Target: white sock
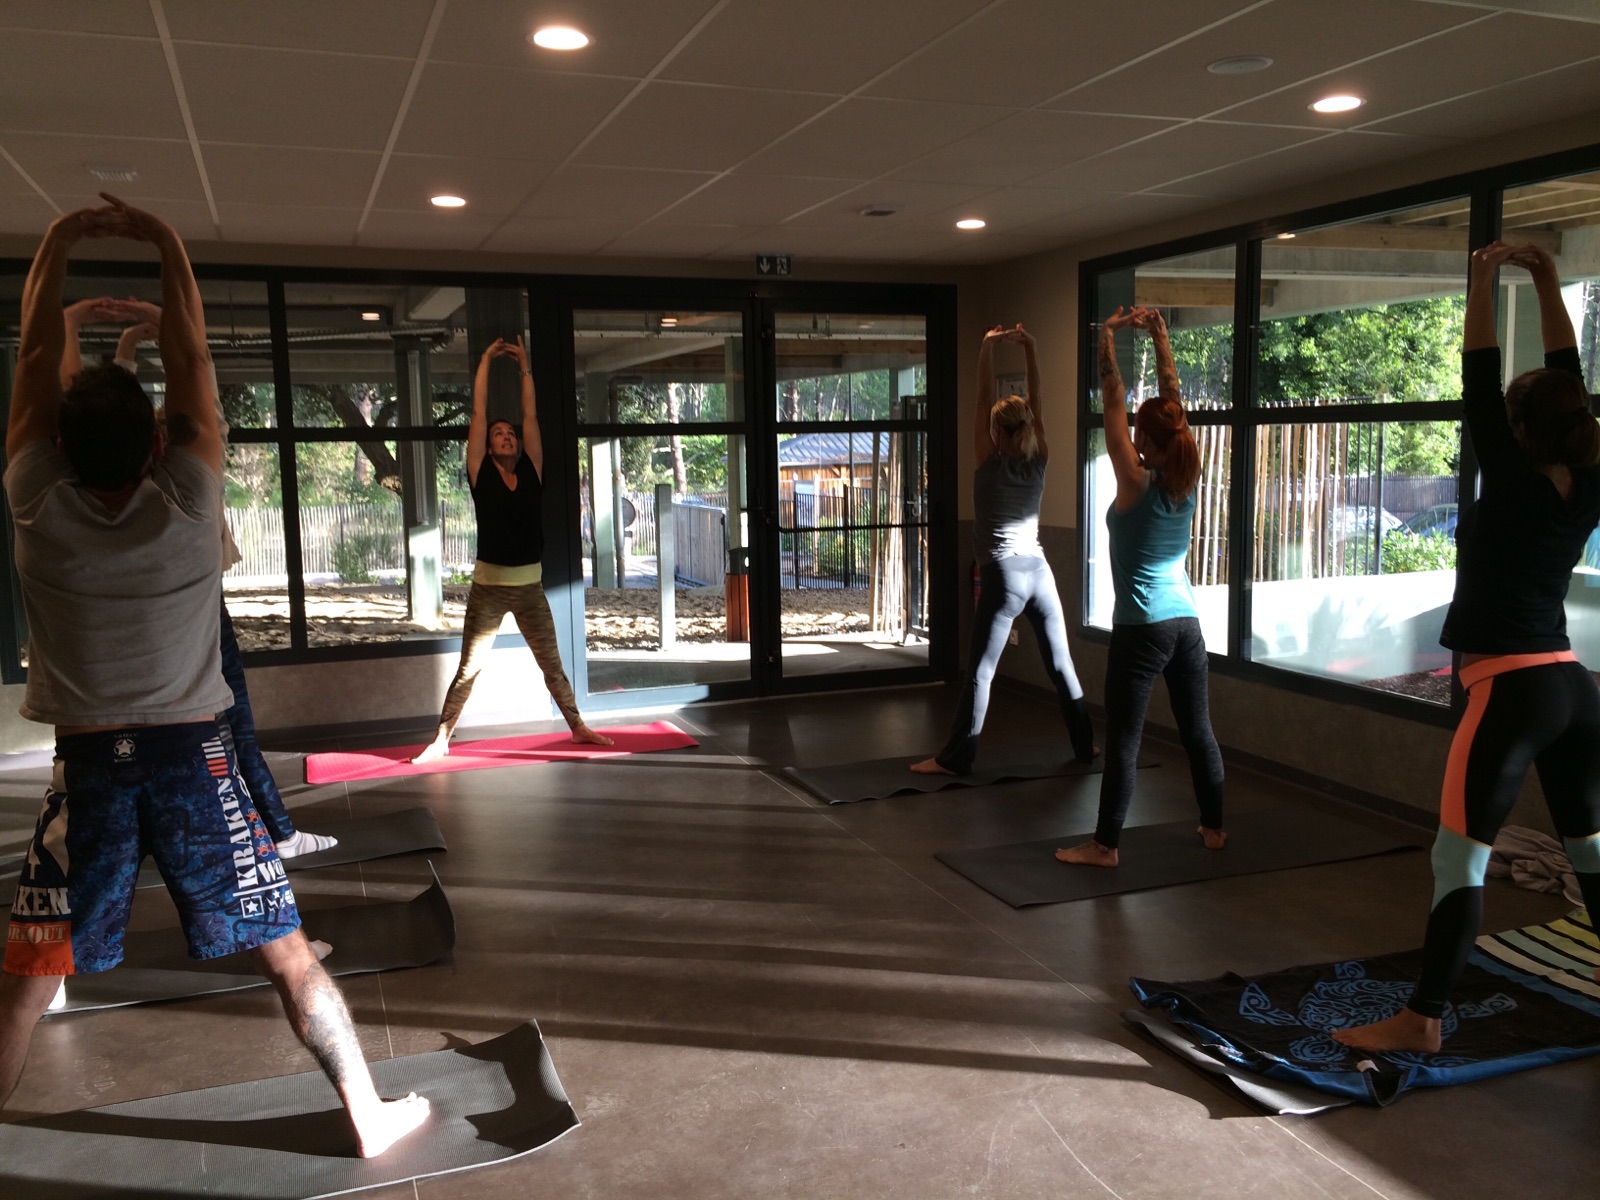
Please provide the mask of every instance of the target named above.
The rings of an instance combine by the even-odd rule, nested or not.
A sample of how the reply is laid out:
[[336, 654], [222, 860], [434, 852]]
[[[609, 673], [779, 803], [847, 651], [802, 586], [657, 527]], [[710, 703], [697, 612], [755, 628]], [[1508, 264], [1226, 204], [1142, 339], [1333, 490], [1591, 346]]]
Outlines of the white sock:
[[277, 849], [280, 859], [290, 859], [301, 855], [330, 849], [337, 845], [338, 838], [325, 835], [317, 835], [300, 829], [291, 837], [277, 843]]

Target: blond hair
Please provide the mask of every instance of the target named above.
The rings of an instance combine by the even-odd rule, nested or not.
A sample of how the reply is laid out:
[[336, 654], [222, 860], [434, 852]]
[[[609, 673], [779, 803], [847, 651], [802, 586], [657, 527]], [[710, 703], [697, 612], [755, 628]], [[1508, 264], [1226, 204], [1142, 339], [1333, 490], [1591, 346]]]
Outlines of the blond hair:
[[1039, 443], [1034, 414], [1029, 404], [1022, 396], [1013, 394], [1005, 397], [992, 406], [990, 418], [990, 432], [992, 440], [998, 441], [997, 432], [1003, 432], [1013, 438], [1020, 457], [1025, 461], [1031, 461], [1039, 453]]

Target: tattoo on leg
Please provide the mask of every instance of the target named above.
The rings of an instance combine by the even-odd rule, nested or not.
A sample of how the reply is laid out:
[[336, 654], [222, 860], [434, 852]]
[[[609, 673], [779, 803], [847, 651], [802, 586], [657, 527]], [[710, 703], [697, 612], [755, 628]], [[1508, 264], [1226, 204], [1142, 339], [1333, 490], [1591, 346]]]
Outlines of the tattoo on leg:
[[320, 963], [313, 963], [293, 995], [291, 1016], [296, 1034], [335, 1084], [341, 1088], [366, 1074], [366, 1064], [353, 1023], [340, 991]]

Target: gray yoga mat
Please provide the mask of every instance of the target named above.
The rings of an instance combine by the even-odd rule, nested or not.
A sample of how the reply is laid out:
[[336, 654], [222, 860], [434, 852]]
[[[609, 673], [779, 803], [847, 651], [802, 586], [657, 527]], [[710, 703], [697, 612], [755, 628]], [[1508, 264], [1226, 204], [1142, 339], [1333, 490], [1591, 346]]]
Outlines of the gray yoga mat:
[[544, 1146], [579, 1125], [535, 1023], [531, 1021], [480, 1045], [370, 1063], [377, 1088], [388, 1098], [414, 1091], [430, 1099], [428, 1122], [376, 1159], [363, 1160], [355, 1155], [353, 1135], [329, 1081], [318, 1071], [144, 1099], [0, 1126], [0, 1195], [71, 1200], [106, 1197], [130, 1200], [219, 1195], [240, 1200], [314, 1200], [505, 1161]]
[[[328, 850], [293, 857], [285, 862], [286, 869], [293, 872], [321, 867], [350, 864], [426, 850], [448, 850], [433, 813], [425, 806], [340, 821], [317, 821], [312, 832], [338, 837], [338, 844]], [[0, 906], [9, 906], [15, 894], [24, 854], [0, 857]], [[153, 862], [146, 860], [137, 878], [136, 887], [147, 888], [165, 886]]]
[[[329, 942], [334, 950], [323, 962], [330, 975], [342, 976], [426, 965], [448, 955], [455, 942], [455, 918], [437, 876], [431, 886], [410, 900], [345, 906], [302, 912], [303, 928], [308, 937]], [[202, 962], [189, 958], [182, 932], [175, 928], [126, 934], [124, 965], [105, 973], [68, 977], [66, 1006], [47, 1015], [55, 1016], [267, 986], [267, 981], [238, 954]]]
[[[1103, 756], [1084, 764], [1073, 759], [1069, 748], [1049, 743], [1002, 748], [982, 752], [974, 770], [964, 776], [924, 775], [910, 772], [911, 757], [896, 757], [814, 767], [784, 767], [783, 773], [829, 804], [851, 803], [906, 794], [929, 794], [952, 788], [972, 788], [1010, 781], [1095, 774], [1103, 770]], [[1158, 765], [1149, 759], [1139, 761], [1140, 768]]]
[[1013, 907], [1063, 902], [1220, 878], [1328, 863], [1419, 847], [1424, 836], [1396, 837], [1312, 808], [1295, 806], [1229, 816], [1227, 821], [1228, 845], [1221, 851], [1207, 851], [1196, 834], [1197, 819], [1124, 828], [1119, 846], [1121, 865], [1111, 869], [1063, 864], [1054, 859], [1054, 850], [1090, 839], [1092, 832], [1077, 832], [1032, 842], [939, 853], [935, 857]]
[[1284, 1115], [1312, 1115], [1335, 1108], [1347, 1106], [1353, 1101], [1308, 1086], [1288, 1081], [1276, 1081], [1232, 1065], [1208, 1052], [1163, 1017], [1140, 1010], [1127, 1010], [1122, 1014], [1125, 1020], [1184, 1062], [1214, 1077], [1225, 1090], [1269, 1112]]

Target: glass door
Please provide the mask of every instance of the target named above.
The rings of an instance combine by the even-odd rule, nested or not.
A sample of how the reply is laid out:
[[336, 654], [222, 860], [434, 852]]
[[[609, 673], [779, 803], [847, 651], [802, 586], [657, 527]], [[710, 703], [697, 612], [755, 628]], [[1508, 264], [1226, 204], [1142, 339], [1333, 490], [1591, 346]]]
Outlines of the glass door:
[[769, 499], [775, 494], [767, 576], [777, 612], [775, 665], [782, 680], [928, 668], [930, 623], [927, 319], [922, 315], [812, 311], [769, 311], [762, 325], [771, 332], [770, 418], [775, 478], [766, 481]]

